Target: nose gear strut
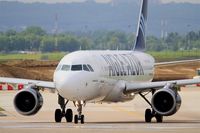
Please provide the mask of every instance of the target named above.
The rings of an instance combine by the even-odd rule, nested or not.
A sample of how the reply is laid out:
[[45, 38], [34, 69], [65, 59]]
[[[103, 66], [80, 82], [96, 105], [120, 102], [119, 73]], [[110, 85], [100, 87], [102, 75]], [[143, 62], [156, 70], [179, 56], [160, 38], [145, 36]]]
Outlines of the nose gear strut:
[[77, 109], [78, 114], [74, 116], [74, 123], [77, 124], [79, 120], [81, 123], [82, 124], [84, 124], [84, 115], [82, 115], [82, 107], [84, 104], [84, 102], [82, 101], [77, 101], [79, 102], [75, 102], [75, 104], [78, 108]]

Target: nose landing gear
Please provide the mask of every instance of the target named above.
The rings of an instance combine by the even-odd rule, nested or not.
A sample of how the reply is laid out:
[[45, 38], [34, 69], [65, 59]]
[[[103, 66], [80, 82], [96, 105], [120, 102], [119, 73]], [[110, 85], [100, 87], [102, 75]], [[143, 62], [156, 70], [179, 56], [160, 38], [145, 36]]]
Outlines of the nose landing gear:
[[79, 120], [81, 123], [82, 124], [84, 124], [84, 115], [82, 115], [82, 107], [84, 103], [85, 102], [80, 101], [82, 102], [75, 102], [75, 105], [79, 108], [77, 109], [78, 115], [75, 115], [74, 118], [74, 123], [77, 124]]

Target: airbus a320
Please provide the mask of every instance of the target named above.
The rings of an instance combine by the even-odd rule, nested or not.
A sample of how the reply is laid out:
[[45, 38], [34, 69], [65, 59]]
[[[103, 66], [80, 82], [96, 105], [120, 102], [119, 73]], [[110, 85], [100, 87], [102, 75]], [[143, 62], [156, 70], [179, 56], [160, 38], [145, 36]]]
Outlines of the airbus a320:
[[[151, 55], [144, 53], [146, 42], [146, 32], [147, 14], [148, 0], [142, 0], [141, 5], [135, 42], [132, 49], [128, 51], [122, 51], [118, 50], [114, 51], [107, 50], [103, 51], [78, 51], [68, 54], [61, 59], [54, 73], [53, 81], [51, 82], [35, 80], [23, 79], [0, 77], [0, 82], [19, 84], [25, 84], [29, 87], [18, 92], [14, 99], [14, 104], [15, 108], [20, 114], [28, 116], [36, 114], [39, 111], [43, 104], [43, 99], [40, 90], [43, 89], [56, 90], [58, 97], [58, 101], [60, 108], [55, 110], [55, 121], [60, 123], [64, 116], [67, 122], [72, 122], [74, 119], [74, 123], [84, 123], [84, 116], [82, 112], [83, 105], [84, 105], [90, 102], [101, 103], [109, 103], [126, 102], [134, 99], [135, 95], [139, 95], [151, 106], [145, 112], [145, 121], [150, 123], [154, 116], [158, 122], [163, 122], [163, 116], [170, 116], [176, 113], [179, 109], [181, 105], [181, 99], [176, 86], [185, 85], [196, 84], [200, 83], [200, 79], [192, 79], [168, 81], [156, 82], [152, 82], [154, 74], [154, 68], [156, 64], [154, 59]], [[73, 115], [72, 109], [68, 108], [67, 105], [71, 100], [77, 108], [77, 114]], [[143, 94], [147, 92], [152, 92], [152, 97], [150, 101]]]

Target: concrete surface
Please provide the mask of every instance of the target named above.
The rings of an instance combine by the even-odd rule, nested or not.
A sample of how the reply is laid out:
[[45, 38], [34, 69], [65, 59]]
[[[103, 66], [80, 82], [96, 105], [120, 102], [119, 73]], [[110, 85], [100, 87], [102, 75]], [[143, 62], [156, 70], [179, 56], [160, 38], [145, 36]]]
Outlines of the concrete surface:
[[[200, 88], [192, 86], [187, 86], [186, 88], [182, 88], [180, 94], [182, 97], [182, 105], [180, 110], [175, 115], [168, 117], [164, 117], [164, 122], [159, 124], [154, 122], [152, 123], [144, 123], [144, 110], [149, 107], [147, 103], [138, 95], [133, 101], [125, 103], [111, 104], [88, 104], [83, 108], [83, 112], [85, 116], [85, 124], [80, 124], [66, 123], [64, 117], [62, 123], [54, 123], [54, 110], [59, 107], [57, 104], [57, 94], [53, 94], [48, 92], [42, 92], [44, 100], [44, 104], [42, 108], [39, 113], [33, 116], [22, 116], [17, 113], [14, 108], [13, 103], [13, 99], [16, 92], [7, 92], [9, 91], [0, 92], [0, 107], [4, 108], [6, 111], [0, 112], [8, 116], [0, 116], [0, 133], [34, 133], [38, 132], [45, 133], [65, 133], [95, 133], [93, 132], [100, 133], [100, 132], [109, 133], [113, 132], [120, 133], [122, 132], [125, 133], [133, 132], [142, 133], [146, 132], [151, 133], [161, 132], [192, 133], [200, 133]], [[76, 109], [70, 101], [69, 106], [74, 112], [76, 114]]]

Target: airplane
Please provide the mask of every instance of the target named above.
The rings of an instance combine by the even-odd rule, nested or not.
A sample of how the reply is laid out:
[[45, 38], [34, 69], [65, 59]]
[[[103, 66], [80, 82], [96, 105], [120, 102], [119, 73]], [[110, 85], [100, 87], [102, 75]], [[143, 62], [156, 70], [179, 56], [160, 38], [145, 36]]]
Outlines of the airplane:
[[[66, 121], [71, 123], [74, 119], [75, 124], [79, 123], [84, 124], [84, 115], [82, 112], [82, 107], [88, 103], [111, 103], [126, 102], [134, 99], [135, 95], [139, 95], [151, 106], [145, 110], [145, 122], [151, 122], [155, 116], [157, 122], [163, 122], [163, 117], [174, 115], [179, 109], [181, 105], [181, 98], [178, 92], [178, 86], [185, 85], [196, 84], [200, 83], [200, 79], [190, 79], [167, 81], [162, 81], [152, 82], [154, 74], [154, 68], [156, 65], [154, 58], [150, 55], [144, 52], [146, 44], [146, 34], [147, 12], [148, 0], [142, 0], [141, 5], [135, 42], [132, 49], [128, 51], [113, 50], [95, 51], [78, 51], [68, 54], [61, 59], [54, 73], [53, 82], [34, 80], [2, 77], [0, 77], [0, 82], [16, 84], [26, 84], [28, 88], [18, 91], [14, 99], [14, 104], [16, 111], [22, 115], [28, 116], [36, 114], [41, 108], [43, 104], [43, 99], [40, 91], [44, 89], [48, 89], [52, 91], [56, 91], [58, 95], [58, 103], [61, 107], [55, 110], [55, 122], [61, 122], [62, 118], [65, 117]], [[67, 108], [67, 105], [71, 100], [77, 108], [77, 114], [73, 116], [73, 112], [71, 108]], [[152, 93], [152, 99], [148, 100], [145, 94], [148, 92]]]

